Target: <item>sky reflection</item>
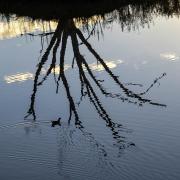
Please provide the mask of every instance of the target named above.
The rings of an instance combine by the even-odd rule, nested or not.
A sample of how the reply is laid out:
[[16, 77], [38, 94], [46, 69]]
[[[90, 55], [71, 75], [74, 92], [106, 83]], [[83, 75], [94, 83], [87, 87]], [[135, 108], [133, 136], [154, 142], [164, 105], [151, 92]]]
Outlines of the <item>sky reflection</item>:
[[[30, 72], [18, 72], [18, 73], [10, 75], [5, 75], [4, 77], [4, 81], [8, 84], [15, 83], [19, 83], [24, 82], [28, 80], [33, 80], [34, 78], [34, 74]], [[115, 68], [124, 62], [121, 60], [116, 60], [114, 61], [105, 61], [105, 62], [110, 69], [114, 69]], [[104, 71], [104, 69], [102, 65], [98, 64], [95, 62], [90, 64], [89, 63], [89, 67], [94, 71], [100, 72]], [[60, 71], [60, 67], [57, 65], [51, 72], [52, 73], [56, 73], [54, 74], [59, 75]], [[70, 64], [66, 64], [64, 67], [64, 71], [70, 70], [71, 66]], [[47, 69], [45, 68], [43, 68], [42, 71], [42, 75], [46, 74]], [[77, 68], [76, 65], [75, 68]], [[84, 69], [85, 71], [85, 66]]]

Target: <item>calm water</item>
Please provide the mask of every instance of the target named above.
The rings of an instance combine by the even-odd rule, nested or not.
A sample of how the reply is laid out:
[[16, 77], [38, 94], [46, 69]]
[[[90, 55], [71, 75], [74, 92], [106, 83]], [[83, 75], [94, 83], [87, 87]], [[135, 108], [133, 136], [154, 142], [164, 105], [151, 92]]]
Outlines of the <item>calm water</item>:
[[[161, 16], [153, 17], [153, 21], [143, 27], [122, 31], [121, 26], [117, 21], [103, 27], [103, 34], [98, 28], [83, 45], [77, 46], [77, 41], [80, 45], [82, 39], [75, 33], [82, 32], [83, 37], [88, 37], [88, 33], [83, 27], [82, 23], [70, 21], [68, 26], [66, 21], [59, 23], [55, 22], [31, 21], [26, 18], [19, 18], [13, 17], [8, 22], [3, 18], [0, 23], [0, 125], [0, 179], [16, 179], [20, 180], [27, 179], [32, 180], [48, 179], [55, 180], [59, 179], [68, 180], [96, 179], [109, 180], [153, 179], [158, 180], [162, 179], [175, 180], [180, 179], [180, 140], [180, 115], [179, 111], [180, 105], [180, 85], [179, 81], [180, 73], [180, 20], [175, 16], [169, 18]], [[63, 44], [67, 40], [64, 62], [59, 65], [59, 60], [63, 53]], [[37, 35], [48, 31], [57, 33], [41, 37]], [[98, 62], [92, 53], [100, 55], [103, 60]], [[53, 47], [46, 62], [46, 55], [52, 43]], [[53, 67], [53, 54], [56, 54], [56, 65]], [[74, 54], [81, 60], [73, 60]], [[61, 118], [60, 127], [56, 119]], [[62, 34], [62, 42], [58, 45]], [[66, 33], [71, 32], [67, 39]], [[61, 34], [61, 27], [65, 29]], [[93, 49], [88, 50], [90, 44]], [[90, 23], [90, 28], [92, 25], [95, 20]], [[71, 120], [68, 119], [72, 114]]]

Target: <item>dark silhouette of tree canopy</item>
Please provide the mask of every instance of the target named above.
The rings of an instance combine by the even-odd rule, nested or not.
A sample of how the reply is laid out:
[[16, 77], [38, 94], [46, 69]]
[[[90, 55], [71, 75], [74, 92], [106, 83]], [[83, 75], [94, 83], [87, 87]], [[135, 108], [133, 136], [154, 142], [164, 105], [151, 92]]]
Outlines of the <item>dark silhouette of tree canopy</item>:
[[117, 18], [123, 22], [130, 23], [131, 21], [138, 20], [144, 21], [147, 17], [149, 20], [152, 14], [157, 15], [165, 15], [170, 16], [175, 14], [179, 14], [180, 7], [179, 4], [179, 0], [85, 0], [87, 1], [79, 0], [63, 0], [41, 1], [37, 1], [33, 0], [29, 1], [25, 0], [19, 0], [18, 2], [14, 1], [5, 0], [0, 0], [0, 12], [7, 14], [12, 14], [14, 13], [23, 16], [28, 16], [33, 18], [46, 19], [50, 20], [51, 19], [58, 19], [61, 17], [71, 18], [78, 17], [89, 17], [95, 15], [100, 15], [104, 16], [105, 12], [106, 13], [112, 12], [113, 10], [117, 10], [118, 14]]

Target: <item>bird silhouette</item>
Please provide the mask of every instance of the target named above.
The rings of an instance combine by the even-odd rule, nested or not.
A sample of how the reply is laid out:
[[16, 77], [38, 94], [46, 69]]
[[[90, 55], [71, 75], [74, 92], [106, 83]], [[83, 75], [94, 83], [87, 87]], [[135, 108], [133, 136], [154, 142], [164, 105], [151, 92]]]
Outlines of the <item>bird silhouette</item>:
[[55, 125], [61, 126], [60, 120], [62, 119], [60, 118], [57, 119], [59, 120], [51, 121], [51, 126], [53, 127], [57, 126]]

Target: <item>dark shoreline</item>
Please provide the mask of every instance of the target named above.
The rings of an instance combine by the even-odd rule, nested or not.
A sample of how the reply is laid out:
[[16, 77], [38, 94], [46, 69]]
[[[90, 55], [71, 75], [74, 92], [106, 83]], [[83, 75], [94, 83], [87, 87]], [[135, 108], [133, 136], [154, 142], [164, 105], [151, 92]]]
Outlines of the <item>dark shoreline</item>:
[[25, 16], [29, 17], [33, 19], [52, 20], [78, 18], [88, 18], [95, 15], [100, 15], [104, 17], [104, 15], [113, 12], [113, 10], [118, 10], [118, 16], [112, 14], [114, 20], [118, 17], [118, 20], [122, 22], [132, 21], [132, 19], [137, 19], [144, 22], [144, 19], [151, 18], [151, 14], [158, 15], [162, 15], [171, 16], [175, 14], [179, 16], [180, 12], [180, 0], [121, 0], [86, 0], [86, 4], [81, 0], [71, 1], [73, 0], [52, 0], [47, 2], [41, 0], [37, 1], [33, 0], [32, 1], [22, 0], [10, 2], [9, 0], [5, 1], [0, 1], [0, 13], [3, 14], [7, 17], [12, 14], [16, 14], [18, 16]]
[[112, 12], [113, 10], [121, 8], [130, 5], [142, 5], [145, 7], [149, 5], [150, 4], [155, 4], [159, 2], [159, 0], [145, 0], [147, 1], [139, 0], [135, 0], [137, 1], [131, 0], [86, 0], [86, 3], [83, 2], [85, 1], [79, 0], [74, 1], [70, 0], [59, 0], [61, 1], [53, 0], [49, 1], [51, 2], [41, 1], [33, 1], [21, 0], [17, 2], [15, 1], [11, 1], [13, 2], [6, 0], [8, 1], [0, 1], [0, 13], [7, 14], [16, 14], [20, 16], [28, 16], [33, 18], [34, 19], [42, 19], [46, 20], [55, 19], [59, 19], [59, 17], [69, 18], [78, 17], [89, 17], [95, 15], [103, 15], [106, 13]]
[[118, 1], [119, 0], [109, 1], [105, 0], [105, 1], [100, 0], [94, 1], [96, 0], [89, 0], [84, 3], [83, 4], [81, 0], [79, 0], [75, 2], [70, 0], [71, 1], [55, 1], [53, 0], [49, 2], [44, 1], [46, 2], [38, 1], [39, 2], [34, 1], [28, 2], [24, 0], [25, 1], [18, 1], [18, 3], [12, 2], [7, 3], [9, 2], [0, 1], [0, 11], [1, 13], [10, 14], [17, 14], [21, 16], [29, 16], [35, 19], [39, 18], [48, 20], [51, 19], [57, 19], [60, 17], [70, 18], [75, 17], [89, 17], [95, 15], [99, 15], [107, 13], [112, 11], [123, 4], [125, 5], [122, 0]]

